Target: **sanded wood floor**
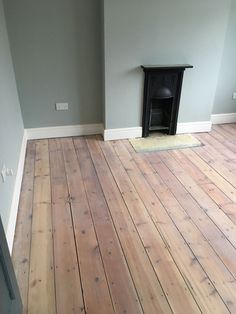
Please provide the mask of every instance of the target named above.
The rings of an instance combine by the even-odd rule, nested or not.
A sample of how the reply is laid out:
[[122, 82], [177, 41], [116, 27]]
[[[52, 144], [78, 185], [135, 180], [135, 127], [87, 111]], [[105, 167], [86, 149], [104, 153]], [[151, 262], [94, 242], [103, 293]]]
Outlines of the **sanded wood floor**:
[[101, 314], [124, 313], [138, 314], [175, 313], [236, 313], [236, 124], [215, 126], [210, 134], [200, 134], [195, 136], [206, 145], [198, 148], [155, 153], [136, 154], [128, 141], [103, 142], [99, 136], [29, 141], [28, 144], [13, 254], [13, 261], [20, 288], [24, 306], [24, 313], [37, 314], [59, 313], [63, 314], [78, 313]]

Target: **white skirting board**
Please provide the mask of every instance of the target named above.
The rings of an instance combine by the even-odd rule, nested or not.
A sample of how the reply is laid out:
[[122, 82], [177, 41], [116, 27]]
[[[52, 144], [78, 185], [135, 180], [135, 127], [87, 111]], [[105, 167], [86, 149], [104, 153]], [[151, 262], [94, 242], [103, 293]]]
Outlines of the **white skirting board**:
[[103, 125], [101, 124], [88, 124], [84, 125], [76, 125], [60, 126], [52, 127], [34, 128], [26, 129], [27, 135], [28, 140], [34, 139], [53, 138], [63, 137], [78, 136], [97, 134], [102, 134], [103, 132]]
[[177, 126], [177, 134], [192, 133], [210, 132], [212, 127], [212, 122], [210, 121], [200, 121], [198, 122], [178, 123]]
[[23, 176], [24, 168], [25, 157], [27, 142], [27, 135], [25, 131], [24, 132], [21, 148], [20, 154], [17, 171], [16, 172], [16, 176], [14, 189], [11, 206], [10, 211], [10, 215], [8, 224], [7, 229], [6, 236], [10, 253], [12, 253], [13, 245], [15, 230], [16, 223], [18, 210], [19, 201], [21, 189], [21, 185]]
[[221, 124], [232, 123], [236, 123], [236, 113], [227, 113], [225, 114], [215, 114], [211, 115], [211, 118], [212, 124]]
[[[105, 141], [111, 140], [115, 140], [133, 138], [137, 138], [142, 136], [142, 127], [134, 127], [130, 128], [109, 129], [104, 130], [104, 136], [103, 136]], [[177, 129], [177, 134], [190, 133], [206, 132], [210, 132], [211, 130], [212, 125], [211, 121], [201, 121], [199, 122], [179, 123], [178, 122]]]
[[132, 138], [141, 137], [142, 135], [142, 127], [131, 127], [129, 128], [124, 128], [110, 129], [106, 129], [105, 128], [103, 138], [104, 136], [104, 141], [113, 140], [125, 139]]

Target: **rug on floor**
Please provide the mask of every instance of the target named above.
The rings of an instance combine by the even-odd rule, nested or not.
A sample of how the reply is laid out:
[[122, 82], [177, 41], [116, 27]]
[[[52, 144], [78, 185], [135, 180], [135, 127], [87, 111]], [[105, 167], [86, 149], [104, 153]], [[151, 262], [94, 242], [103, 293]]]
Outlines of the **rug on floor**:
[[188, 134], [174, 135], [167, 135], [159, 133], [153, 133], [153, 134], [146, 138], [142, 138], [132, 139], [129, 140], [135, 151], [139, 153], [144, 152], [150, 152], [159, 151], [170, 150], [187, 148], [196, 147], [202, 146], [202, 143], [196, 139], [193, 135]]

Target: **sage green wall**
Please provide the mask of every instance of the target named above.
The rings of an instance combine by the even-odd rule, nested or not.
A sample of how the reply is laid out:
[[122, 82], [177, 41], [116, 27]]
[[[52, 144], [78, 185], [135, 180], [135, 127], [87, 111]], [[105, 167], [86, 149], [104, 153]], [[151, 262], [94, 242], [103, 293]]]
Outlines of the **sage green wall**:
[[104, 31], [104, 0], [100, 0], [100, 12], [101, 34], [101, 38], [100, 36], [101, 42], [101, 65], [102, 71], [101, 75], [102, 89], [102, 121], [105, 126], [106, 115], [105, 100], [105, 50]]
[[232, 2], [227, 32], [225, 41], [224, 50], [221, 66], [218, 82], [217, 90], [214, 104], [213, 113], [215, 114], [236, 112], [236, 100], [232, 100], [232, 96], [233, 92], [236, 92], [236, 74], [235, 67], [236, 45], [236, 41], [235, 37], [236, 33], [236, 1], [234, 0]]
[[106, 88], [105, 92], [106, 128], [135, 127], [141, 125], [141, 116], [143, 85], [143, 74], [139, 67], [142, 64], [152, 64], [189, 63], [195, 66], [193, 70], [186, 70], [181, 100], [179, 122], [203, 121], [210, 120], [213, 105], [221, 59], [230, 6], [230, 0], [181, 0], [177, 1], [169, 0], [104, 0], [105, 50], [105, 78]]
[[[11, 0], [5, 0], [7, 22], [15, 69], [18, 88], [25, 128], [34, 127], [96, 123], [102, 121], [102, 99], [100, 31], [100, 0], [23, 0], [19, 1]], [[55, 102], [69, 102], [69, 111], [57, 112], [55, 108]]]
[[[16, 86], [10, 50], [9, 45], [2, 0], [0, 0], [0, 171], [2, 170], [3, 162], [8, 167], [13, 169], [15, 175], [17, 169], [20, 151], [23, 135], [23, 124], [20, 110], [20, 106]], [[3, 183], [0, 177], [0, 213], [5, 231], [7, 230], [8, 220], [9, 222], [10, 209], [13, 193], [15, 180], [15, 176], [11, 177], [7, 177], [7, 182]]]

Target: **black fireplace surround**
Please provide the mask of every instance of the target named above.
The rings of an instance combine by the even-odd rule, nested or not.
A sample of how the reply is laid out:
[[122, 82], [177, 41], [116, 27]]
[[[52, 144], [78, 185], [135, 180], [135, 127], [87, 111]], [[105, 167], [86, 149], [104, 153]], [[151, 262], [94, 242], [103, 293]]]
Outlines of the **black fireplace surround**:
[[157, 66], [141, 66], [145, 74], [144, 87], [143, 109], [142, 128], [142, 137], [147, 137], [152, 131], [165, 133], [172, 135], [176, 134], [177, 123], [183, 76], [184, 72], [186, 68], [192, 68], [194, 66], [187, 64], [179, 65]]

